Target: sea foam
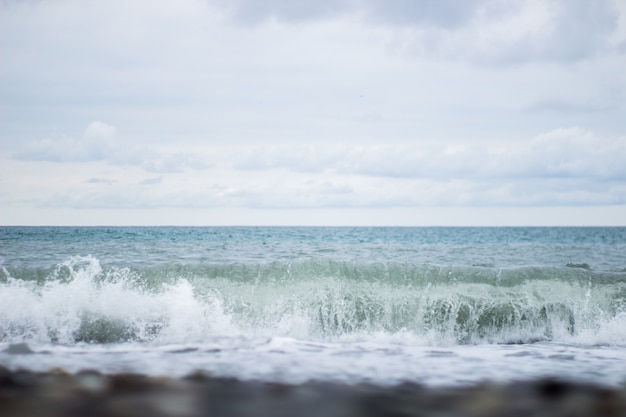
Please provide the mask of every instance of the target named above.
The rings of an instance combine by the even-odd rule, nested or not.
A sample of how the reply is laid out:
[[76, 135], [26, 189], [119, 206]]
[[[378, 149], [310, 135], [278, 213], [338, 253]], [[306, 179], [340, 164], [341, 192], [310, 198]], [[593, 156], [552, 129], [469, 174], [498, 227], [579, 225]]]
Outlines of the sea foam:
[[147, 342], [165, 344], [206, 342], [219, 337], [288, 337], [315, 341], [370, 340], [374, 338], [402, 343], [442, 346], [488, 343], [528, 343], [545, 340], [590, 344], [626, 345], [626, 303], [623, 296], [626, 287], [624, 274], [597, 273], [586, 269], [566, 268], [525, 268], [445, 267], [429, 265], [379, 264], [355, 264], [321, 261], [179, 268], [168, 265], [156, 269], [104, 268], [94, 256], [74, 256], [55, 266], [42, 279], [40, 271], [24, 269], [13, 271], [4, 269], [0, 294], [0, 341], [15, 343], [31, 341], [62, 344], [85, 343]]

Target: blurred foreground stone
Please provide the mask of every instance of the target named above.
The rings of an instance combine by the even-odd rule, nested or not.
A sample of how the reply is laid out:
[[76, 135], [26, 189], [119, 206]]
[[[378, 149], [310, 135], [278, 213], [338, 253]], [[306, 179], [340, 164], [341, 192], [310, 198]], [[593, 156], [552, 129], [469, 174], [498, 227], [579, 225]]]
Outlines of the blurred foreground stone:
[[239, 417], [352, 416], [356, 417], [383, 416], [393, 417], [414, 416], [533, 416], [559, 417], [594, 416], [626, 416], [626, 386], [614, 388], [548, 379], [504, 384], [483, 383], [469, 387], [441, 388], [428, 388], [407, 382], [390, 388], [363, 384], [351, 385], [323, 382], [310, 382], [298, 385], [237, 380], [230, 378], [213, 377], [202, 373], [193, 374], [181, 379], [149, 377], [137, 374], [106, 375], [92, 370], [70, 375], [62, 370], [39, 373], [23, 370], [11, 371], [0, 366], [0, 416], [5, 417], [109, 417], [213, 416], [222, 417]]

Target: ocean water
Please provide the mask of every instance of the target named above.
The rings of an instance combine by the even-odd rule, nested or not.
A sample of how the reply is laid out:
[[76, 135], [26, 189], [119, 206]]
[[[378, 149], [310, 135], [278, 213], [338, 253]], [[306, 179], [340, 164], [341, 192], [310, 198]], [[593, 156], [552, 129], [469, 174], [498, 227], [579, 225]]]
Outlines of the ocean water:
[[388, 385], [408, 381], [429, 385], [463, 385], [485, 380], [508, 381], [548, 376], [613, 385], [626, 382], [626, 228], [438, 228], [236, 227], [0, 227], [0, 364], [13, 369], [47, 370], [60, 367], [71, 372], [94, 368], [104, 372], [139, 372], [154, 375], [182, 376], [198, 370], [214, 375], [293, 383], [315, 380]]

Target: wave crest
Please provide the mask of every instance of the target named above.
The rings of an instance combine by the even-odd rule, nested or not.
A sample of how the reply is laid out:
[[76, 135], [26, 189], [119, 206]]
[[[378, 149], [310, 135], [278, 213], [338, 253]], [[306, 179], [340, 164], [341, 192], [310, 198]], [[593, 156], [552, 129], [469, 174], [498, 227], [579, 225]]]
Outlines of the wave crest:
[[360, 264], [330, 261], [308, 261], [289, 263], [182, 266], [172, 265], [154, 269], [103, 268], [97, 258], [88, 256], [71, 258], [51, 269], [43, 279], [40, 270], [3, 270], [0, 295], [0, 341], [14, 343], [32, 341], [59, 343], [116, 343], [132, 341], [163, 343], [207, 342], [213, 338], [247, 336], [273, 337], [280, 336], [324, 340], [335, 340], [348, 337], [366, 339], [372, 335], [411, 335], [413, 341], [431, 345], [481, 343], [525, 343], [541, 340], [560, 340], [591, 344], [600, 343], [626, 344], [626, 326], [619, 327], [626, 315], [626, 278], [623, 273], [600, 273], [584, 268], [520, 268], [503, 270], [492, 267], [465, 267], [395, 264]]

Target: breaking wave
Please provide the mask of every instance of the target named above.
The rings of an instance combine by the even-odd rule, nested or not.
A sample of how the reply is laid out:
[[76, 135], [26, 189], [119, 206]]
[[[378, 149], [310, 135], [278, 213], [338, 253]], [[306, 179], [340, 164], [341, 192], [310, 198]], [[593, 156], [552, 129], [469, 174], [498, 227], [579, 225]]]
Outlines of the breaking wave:
[[488, 265], [467, 267], [405, 264], [360, 263], [325, 260], [255, 264], [242, 263], [186, 266], [173, 264], [141, 269], [109, 267], [103, 268], [97, 258], [75, 256], [51, 268], [3, 268], [0, 272], [0, 342], [18, 343], [31, 341], [62, 344], [139, 342], [166, 343], [203, 342], [223, 337], [251, 336], [266, 337], [284, 336], [323, 341], [367, 339], [371, 337], [408, 340], [426, 345], [444, 345], [490, 343], [530, 343], [543, 340], [562, 341], [593, 345], [598, 344], [626, 345], [626, 273], [593, 271], [587, 264], [550, 267], [496, 268]]

